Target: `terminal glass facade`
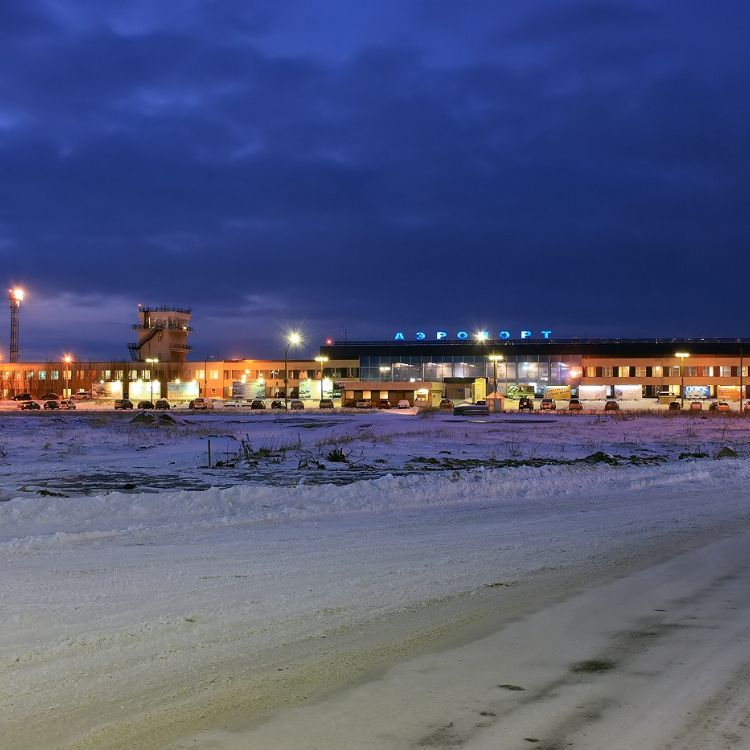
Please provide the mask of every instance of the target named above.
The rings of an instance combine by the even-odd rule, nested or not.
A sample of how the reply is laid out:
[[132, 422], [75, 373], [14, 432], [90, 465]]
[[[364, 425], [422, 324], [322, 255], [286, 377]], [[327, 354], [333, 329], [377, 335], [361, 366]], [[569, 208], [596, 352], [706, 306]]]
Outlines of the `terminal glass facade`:
[[[487, 378], [491, 380], [494, 376], [494, 365], [485, 354], [474, 356], [462, 354], [441, 356], [437, 359], [434, 355], [402, 356], [381, 354], [360, 357], [361, 379], [368, 381], [423, 381], [440, 382], [447, 378]], [[552, 355], [524, 353], [520, 355], [507, 355], [506, 359], [497, 362], [497, 376], [499, 384], [534, 384], [540, 390], [547, 386], [570, 385], [572, 381], [580, 380], [582, 373], [582, 355], [556, 354]]]

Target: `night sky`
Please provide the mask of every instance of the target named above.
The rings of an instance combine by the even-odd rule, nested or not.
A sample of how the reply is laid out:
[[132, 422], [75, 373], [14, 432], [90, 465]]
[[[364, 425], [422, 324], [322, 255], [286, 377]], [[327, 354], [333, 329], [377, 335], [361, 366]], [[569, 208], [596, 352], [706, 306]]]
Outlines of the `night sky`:
[[[212, 0], [3, 0], [0, 4], [0, 252], [6, 285], [22, 283], [29, 293], [21, 317], [21, 358], [48, 358], [70, 349], [78, 357], [126, 357], [137, 302], [193, 307], [195, 356], [279, 356], [285, 329], [300, 328], [307, 339], [298, 354], [309, 355], [325, 337], [391, 339], [396, 330], [553, 329], [553, 336], [748, 336], [750, 149], [750, 6], [740, 1], [519, 2], [434, 0]], [[8, 312], [0, 318], [0, 350], [7, 352]]]

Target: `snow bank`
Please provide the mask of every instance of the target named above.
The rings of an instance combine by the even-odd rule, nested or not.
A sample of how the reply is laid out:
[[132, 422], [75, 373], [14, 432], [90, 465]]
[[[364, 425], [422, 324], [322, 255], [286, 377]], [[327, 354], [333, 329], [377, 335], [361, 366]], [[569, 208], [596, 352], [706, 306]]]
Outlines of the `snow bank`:
[[750, 476], [750, 460], [685, 462], [657, 467], [563, 466], [527, 467], [392, 477], [340, 486], [330, 485], [283, 487], [240, 485], [225, 489], [134, 494], [119, 493], [75, 498], [17, 498], [0, 506], [0, 554], [15, 548], [54, 544], [64, 545], [79, 541], [123, 535], [184, 531], [190, 527], [207, 528], [255, 523], [273, 523], [291, 519], [311, 519], [334, 514], [371, 513], [463, 506], [490, 506], [583, 494], [623, 493], [662, 486], [693, 485], [714, 481], [746, 483]]

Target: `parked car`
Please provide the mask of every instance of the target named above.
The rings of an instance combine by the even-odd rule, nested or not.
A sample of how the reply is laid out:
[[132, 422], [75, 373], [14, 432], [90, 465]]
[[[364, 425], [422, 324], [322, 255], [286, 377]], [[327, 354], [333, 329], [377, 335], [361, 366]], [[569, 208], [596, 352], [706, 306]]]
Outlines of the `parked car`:
[[542, 398], [540, 408], [542, 411], [547, 410], [556, 410], [556, 403], [554, 399], [550, 398]]
[[34, 401], [31, 400], [21, 403], [19, 408], [22, 410], [40, 410], [40, 405]]
[[518, 410], [521, 411], [533, 411], [534, 407], [533, 400], [529, 397], [522, 397], [519, 399]]
[[453, 408], [453, 416], [479, 415], [489, 415], [489, 406], [485, 403], [477, 403], [473, 404], [462, 404], [458, 405]]
[[59, 402], [59, 409], [76, 410], [76, 403], [69, 399], [64, 399]]
[[280, 400], [273, 400], [271, 403], [271, 409], [284, 409], [284, 402]]
[[369, 399], [361, 399], [356, 401], [355, 408], [362, 409], [369, 409], [373, 408], [372, 401]]
[[91, 400], [92, 397], [90, 393], [86, 392], [77, 392], [71, 396], [71, 399], [78, 401]]
[[319, 404], [319, 409], [334, 409], [334, 403], [332, 399], [320, 399]]
[[154, 403], [154, 408], [160, 410], [169, 410], [171, 407], [167, 399], [159, 399]]
[[703, 407], [702, 403], [699, 401], [691, 401], [689, 405], [689, 410], [692, 411], [701, 411]]
[[681, 409], [681, 405], [679, 401], [674, 400], [669, 403], [668, 408], [669, 411], [680, 411]]
[[386, 399], [380, 399], [378, 402], [378, 408], [381, 409], [390, 409], [391, 407], [390, 401]]
[[[254, 399], [250, 404], [250, 409], [255, 410], [265, 409], [267, 404], [261, 399]], [[240, 405], [242, 404], [237, 404]]]
[[728, 412], [731, 410], [729, 404], [726, 402], [718, 402], [716, 408], [717, 411], [722, 412]]
[[289, 406], [290, 410], [304, 410], [305, 406], [301, 400], [297, 399], [293, 399]]
[[152, 409], [154, 408], [154, 404], [149, 400], [142, 400], [138, 402], [137, 407], [139, 409], [145, 410], [146, 409]]
[[398, 409], [407, 409], [411, 407], [411, 406], [410, 402], [406, 399], [402, 399], [398, 401], [397, 406]]
[[56, 400], [54, 401], [60, 400], [60, 396], [54, 393], [50, 392], [41, 396], [41, 400], [47, 401], [48, 400]]
[[31, 395], [27, 393], [21, 393], [23, 394], [18, 394], [14, 396], [13, 396], [12, 400], [17, 401], [31, 401], [32, 399]]
[[568, 405], [568, 411], [582, 411], [583, 407], [579, 399], [577, 398], [570, 398]]
[[114, 402], [114, 409], [117, 410], [119, 409], [124, 410], [133, 409], [133, 403], [128, 399], [116, 399]]
[[204, 410], [213, 409], [214, 407], [213, 401], [210, 399], [200, 397], [191, 401], [188, 408], [195, 410]]
[[43, 405], [44, 410], [45, 409], [58, 409], [60, 408], [59, 404], [57, 400], [49, 399], [51, 400], [46, 400]]
[[620, 407], [617, 401], [612, 399], [608, 399], [605, 403], [604, 407], [604, 411], [619, 411]]
[[750, 401], [746, 402], [745, 402], [743, 410], [746, 413], [750, 413]]
[[439, 406], [440, 409], [450, 410], [454, 408], [454, 403], [451, 399], [445, 398], [440, 401]]
[[223, 406], [226, 408], [238, 408], [243, 406], [243, 402], [237, 399], [228, 399], [223, 402]]

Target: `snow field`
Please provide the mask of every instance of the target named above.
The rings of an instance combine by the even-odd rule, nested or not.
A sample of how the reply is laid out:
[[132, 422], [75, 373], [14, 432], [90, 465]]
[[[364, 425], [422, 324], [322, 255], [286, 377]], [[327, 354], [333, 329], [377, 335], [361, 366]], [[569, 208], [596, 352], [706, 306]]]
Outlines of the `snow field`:
[[[607, 563], [633, 558], [642, 547], [667, 550], [684, 537], [746, 526], [749, 514], [750, 459], [677, 460], [686, 425], [663, 419], [637, 424], [615, 420], [574, 420], [521, 425], [492, 420], [480, 422], [369, 415], [367, 422], [349, 420], [307, 429], [298, 422], [259, 420], [234, 426], [223, 418], [178, 426], [163, 446], [159, 431], [147, 453], [153, 473], [171, 460], [180, 472], [205, 437], [205, 428], [251, 432], [254, 441], [284, 440], [305, 429], [304, 441], [344, 438], [342, 445], [358, 445], [398, 467], [414, 456], [485, 456], [493, 436], [521, 433], [536, 454], [563, 443], [567, 455], [587, 455], [595, 447], [669, 454], [670, 461], [658, 466], [575, 465], [459, 470], [392, 476], [342, 485], [269, 486], [252, 483], [200, 491], [121, 492], [49, 498], [15, 489], [40, 462], [21, 455], [19, 431], [33, 445], [33, 423], [21, 418], [1, 429], [11, 449], [2, 482], [10, 502], [0, 503], [0, 551], [4, 632], [0, 645], [0, 711], [4, 718], [3, 745], [14, 749], [157, 747], [226, 722], [249, 721], [276, 707], [301, 704], [397, 658], [462, 622], [519, 596], [533, 602], [536, 580], [582, 566], [593, 576], [612, 575]], [[119, 423], [83, 421], [77, 427], [91, 441], [69, 472], [119, 470], [131, 462], [139, 446], [113, 454]], [[744, 419], [725, 423], [693, 422], [691, 441], [710, 448], [727, 443], [746, 456]]]

